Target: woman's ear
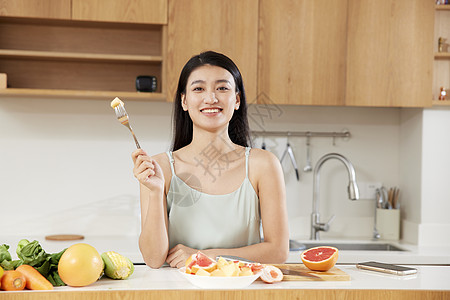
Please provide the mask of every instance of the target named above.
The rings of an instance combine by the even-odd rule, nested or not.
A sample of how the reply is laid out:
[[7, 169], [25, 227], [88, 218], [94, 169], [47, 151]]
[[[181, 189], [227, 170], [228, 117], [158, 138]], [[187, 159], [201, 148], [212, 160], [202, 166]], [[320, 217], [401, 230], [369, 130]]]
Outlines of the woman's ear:
[[186, 96], [185, 94], [181, 94], [181, 104], [184, 111], [187, 111], [188, 110], [186, 102]]
[[240, 105], [240, 93], [238, 93], [240, 92], [236, 93], [236, 97], [235, 110], [238, 110]]

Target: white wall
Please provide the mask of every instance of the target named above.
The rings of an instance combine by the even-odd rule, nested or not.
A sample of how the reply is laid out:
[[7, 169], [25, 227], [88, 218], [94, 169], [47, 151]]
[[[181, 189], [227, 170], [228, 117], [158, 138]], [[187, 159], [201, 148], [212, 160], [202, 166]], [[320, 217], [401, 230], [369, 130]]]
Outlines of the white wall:
[[[122, 234], [137, 234], [139, 230], [138, 210], [138, 185], [132, 174], [131, 152], [136, 148], [128, 130], [117, 121], [108, 101], [66, 100], [11, 99], [0, 99], [0, 169], [1, 211], [0, 226], [2, 234], [19, 235], [71, 233], [113, 235]], [[159, 152], [164, 151], [169, 147], [170, 135], [170, 105], [163, 103], [151, 103], [129, 102], [127, 108], [135, 131], [143, 147], [149, 151]]]
[[[61, 233], [78, 233], [88, 235], [136, 235], [139, 231], [138, 185], [132, 175], [130, 153], [135, 149], [129, 131], [117, 121], [108, 101], [66, 100], [4, 99], [0, 99], [0, 136], [1, 228], [9, 228], [6, 233], [3, 229], [1, 234], [16, 235], [39, 235]], [[336, 131], [349, 130], [353, 136], [347, 140], [337, 139], [334, 147], [330, 138], [313, 138], [311, 142], [313, 163], [328, 152], [338, 152], [348, 157], [355, 166], [358, 181], [381, 181], [387, 186], [398, 184], [399, 120], [399, 109], [327, 107], [302, 107], [280, 106], [278, 113], [264, 119], [263, 124], [256, 118], [257, 106], [249, 106], [253, 129], [307, 131]], [[347, 174], [342, 164], [337, 161], [328, 161], [322, 170], [321, 181], [320, 209], [324, 220], [336, 213], [336, 217], [330, 232], [321, 234], [323, 238], [339, 236], [371, 238], [373, 226], [374, 201], [364, 200], [353, 202], [346, 198]], [[170, 145], [172, 104], [164, 103], [130, 102], [125, 104], [133, 126], [142, 146], [151, 154], [166, 151]], [[301, 172], [301, 180], [296, 182], [292, 168], [287, 160], [283, 162], [286, 177], [291, 238], [308, 238], [312, 203], [312, 173]], [[290, 142], [295, 151], [299, 168], [303, 169], [306, 157], [304, 138], [291, 138]], [[286, 144], [286, 137], [265, 138], [268, 149], [280, 156]], [[255, 147], [261, 147], [261, 139], [255, 139]]]
[[450, 209], [450, 136], [449, 132], [450, 126], [450, 108], [446, 107], [442, 108], [426, 109], [423, 112], [423, 137], [422, 172], [421, 176], [422, 182], [422, 191], [421, 222], [418, 236], [419, 244], [434, 245], [450, 245], [450, 219], [449, 215]]
[[[68, 100], [6, 99], [0, 100], [0, 168], [1, 212], [0, 225], [2, 235], [19, 235], [24, 236], [63, 233], [76, 233], [88, 235], [138, 235], [139, 229], [138, 184], [132, 175], [130, 154], [135, 147], [129, 131], [117, 121], [108, 101]], [[354, 165], [358, 182], [383, 182], [386, 187], [398, 185], [402, 188], [402, 212], [405, 229], [411, 227], [410, 232], [402, 232], [409, 242], [420, 242], [419, 233], [439, 225], [450, 226], [447, 217], [449, 192], [445, 184], [448, 179], [449, 142], [445, 138], [445, 128], [449, 128], [448, 110], [423, 110], [387, 108], [313, 107], [280, 106], [270, 117], [263, 106], [250, 105], [249, 110], [252, 130], [335, 131], [349, 130], [352, 135], [349, 139], [336, 139], [334, 146], [330, 138], [315, 138], [311, 139], [312, 159], [314, 163], [323, 155], [330, 152], [338, 152], [349, 158]], [[329, 232], [320, 234], [323, 239], [338, 237], [371, 239], [373, 227], [374, 200], [351, 201], [347, 199], [347, 173], [339, 161], [329, 161], [322, 168], [321, 181], [320, 210], [324, 222], [333, 214], [337, 216]], [[150, 153], [164, 152], [170, 147], [172, 104], [129, 101], [126, 106], [131, 118], [131, 122], [143, 148]], [[283, 163], [287, 188], [287, 199], [291, 238], [309, 238], [309, 225], [312, 206], [312, 173], [299, 172], [302, 178], [297, 182], [290, 162], [286, 159]], [[306, 161], [305, 138], [290, 137], [290, 142], [294, 150], [301, 171]], [[286, 137], [266, 137], [265, 141], [269, 150], [280, 157], [286, 145]], [[434, 199], [433, 206], [425, 205], [424, 197]], [[256, 138], [253, 145], [260, 148], [262, 139]], [[437, 184], [443, 188], [436, 190], [432, 187]], [[410, 180], [405, 180], [404, 174], [409, 174]], [[436, 164], [439, 175], [434, 175]], [[427, 147], [421, 147], [422, 138]], [[266, 116], [257, 118], [258, 113]]]
[[424, 245], [450, 245], [450, 219], [448, 215], [450, 208], [450, 189], [448, 184], [450, 176], [450, 139], [448, 133], [450, 126], [450, 109], [446, 107], [435, 107], [426, 109], [403, 109], [401, 113], [400, 166], [400, 183], [403, 188], [402, 203], [402, 216], [403, 238], [406, 242]]
[[418, 227], [421, 222], [421, 216], [422, 200], [421, 196], [422, 186], [421, 182], [422, 164], [422, 133], [423, 121], [422, 119], [423, 109], [402, 109], [401, 113], [399, 162], [400, 160], [400, 177], [399, 181], [401, 188], [401, 205], [402, 231], [402, 236], [405, 241], [416, 244], [418, 243]]

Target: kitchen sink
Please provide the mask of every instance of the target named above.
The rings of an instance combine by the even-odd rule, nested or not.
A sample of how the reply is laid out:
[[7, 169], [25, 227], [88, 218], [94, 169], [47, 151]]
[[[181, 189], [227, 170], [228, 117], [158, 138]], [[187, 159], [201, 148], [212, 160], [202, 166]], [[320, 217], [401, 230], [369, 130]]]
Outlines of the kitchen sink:
[[324, 246], [330, 246], [335, 247], [340, 250], [357, 251], [408, 251], [391, 244], [387, 243], [380, 243], [376, 242], [370, 243], [371, 242], [359, 243], [345, 243], [327, 242], [321, 241], [323, 242], [313, 242], [315, 241], [307, 242], [302, 242], [291, 240], [290, 239], [289, 244], [290, 251], [300, 251], [308, 249], [313, 247]]

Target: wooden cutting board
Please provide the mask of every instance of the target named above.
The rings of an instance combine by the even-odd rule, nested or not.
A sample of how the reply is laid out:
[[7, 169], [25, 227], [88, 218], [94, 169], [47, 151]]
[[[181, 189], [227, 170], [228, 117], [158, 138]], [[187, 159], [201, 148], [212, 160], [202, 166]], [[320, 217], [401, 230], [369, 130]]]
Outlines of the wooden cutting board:
[[45, 236], [45, 240], [64, 241], [80, 240], [84, 239], [84, 237], [83, 235], [73, 234], [57, 234], [53, 235], [49, 235]]
[[[272, 264], [279, 268], [306, 272], [320, 277], [326, 281], [350, 281], [350, 275], [335, 266], [331, 269], [325, 272], [317, 271], [312, 271], [310, 270], [302, 264]], [[283, 275], [283, 281], [310, 281], [315, 280], [305, 276]]]

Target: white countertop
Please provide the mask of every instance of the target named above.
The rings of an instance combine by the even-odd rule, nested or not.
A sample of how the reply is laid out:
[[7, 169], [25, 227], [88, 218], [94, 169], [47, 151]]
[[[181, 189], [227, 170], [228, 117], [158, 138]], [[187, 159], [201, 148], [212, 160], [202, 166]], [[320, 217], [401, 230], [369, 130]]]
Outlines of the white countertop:
[[[398, 243], [390, 243], [409, 251], [339, 251], [338, 264], [354, 264], [360, 262], [372, 260], [388, 263], [412, 265], [450, 265], [450, 247], [430, 247], [420, 246]], [[135, 263], [144, 263], [138, 245], [138, 236], [87, 236], [84, 240], [68, 241], [53, 241], [45, 240], [45, 236], [31, 236], [25, 237], [6, 236], [0, 238], [0, 244], [6, 244], [10, 245], [10, 252], [14, 260], [18, 256], [15, 254], [17, 243], [24, 237], [29, 241], [38, 240], [43, 248], [48, 253], [56, 253], [73, 244], [82, 242], [89, 244], [96, 248], [99, 253], [107, 251], [115, 251], [128, 257]], [[300, 255], [301, 251], [291, 251], [287, 263], [301, 263]], [[345, 241], [349, 243], [362, 241]], [[386, 243], [386, 241], [379, 241], [379, 243]]]
[[[375, 290], [379, 289], [388, 290], [441, 290], [450, 291], [450, 286], [447, 279], [450, 278], [450, 267], [446, 266], [418, 266], [418, 273], [414, 275], [400, 276], [392, 275], [370, 271], [360, 270], [353, 265], [336, 265], [351, 276], [351, 281], [284, 281], [273, 284], [267, 284], [259, 280], [251, 284], [247, 289], [366, 289]], [[144, 265], [138, 265], [131, 277], [126, 280], [115, 280], [103, 278], [87, 287], [76, 288], [68, 287], [58, 287], [54, 290], [60, 291], [107, 290], [184, 290], [199, 289], [186, 280], [176, 269], [168, 267], [164, 267], [160, 269], [152, 269]]]
[[[248, 289], [378, 289], [413, 290], [441, 290], [450, 291], [448, 280], [450, 276], [450, 250], [439, 247], [439, 253], [447, 253], [447, 255], [441, 254], [437, 255], [435, 249], [424, 247], [411, 246], [400, 244], [398, 245], [411, 251], [399, 252], [377, 251], [340, 251], [337, 267], [349, 274], [351, 281], [289, 281], [273, 284], [266, 284], [261, 281], [254, 282]], [[190, 283], [175, 269], [168, 267], [164, 267], [160, 269], [152, 269], [144, 265], [136, 265], [135, 272], [128, 280], [114, 280], [103, 278], [89, 286], [76, 289], [79, 290], [154, 290], [177, 289], [199, 289]], [[118, 252], [128, 257], [135, 263], [142, 263], [142, 258], [139, 252], [137, 237], [87, 237], [83, 240], [73, 241], [49, 241], [39, 237], [24, 237], [31, 241], [38, 240], [45, 251], [49, 253], [55, 253], [73, 244], [80, 242], [87, 243], [95, 247], [100, 253], [111, 250]], [[370, 271], [360, 270], [355, 267], [354, 263], [369, 260], [375, 260], [406, 265], [412, 265], [418, 269], [418, 273], [414, 275], [400, 276], [386, 274]], [[12, 237], [2, 237], [0, 243], [10, 245], [10, 252], [14, 259], [18, 257], [15, 252], [18, 241], [22, 238]], [[292, 252], [287, 263], [300, 263], [300, 252]], [[75, 290], [70, 287], [57, 287], [57, 291]], [[427, 265], [423, 266], [420, 264], [438, 264], [447, 266]], [[348, 265], [347, 261], [354, 261]]]

